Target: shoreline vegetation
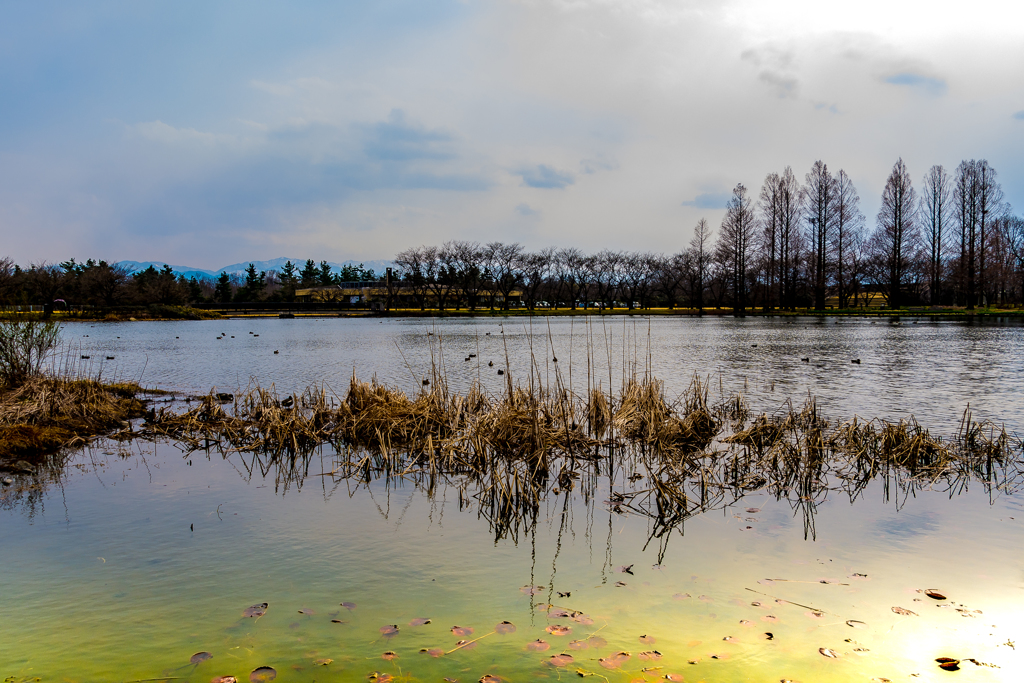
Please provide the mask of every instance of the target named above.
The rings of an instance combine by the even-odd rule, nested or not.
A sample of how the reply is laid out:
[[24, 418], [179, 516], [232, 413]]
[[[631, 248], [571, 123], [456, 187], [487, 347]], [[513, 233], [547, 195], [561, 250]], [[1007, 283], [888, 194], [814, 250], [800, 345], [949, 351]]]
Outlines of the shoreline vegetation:
[[[564, 494], [595, 496], [598, 477], [608, 476], [612, 486], [607, 503], [613, 512], [640, 514], [652, 519], [651, 538], [661, 542], [688, 517], [730, 504], [758, 490], [788, 501], [804, 515], [806, 534], [813, 535], [814, 509], [833, 491], [855, 499], [877, 478], [900, 495], [927, 488], [957, 493], [979, 483], [989, 495], [1012, 494], [1024, 485], [1024, 442], [995, 423], [974, 420], [968, 405], [954, 433], [940, 438], [909, 416], [894, 422], [881, 419], [830, 419], [821, 414], [812, 395], [799, 407], [788, 401], [771, 413], [752, 414], [741, 393], [710, 402], [707, 381], [695, 375], [686, 391], [672, 398], [652, 372], [647, 354], [642, 368], [631, 362], [617, 391], [591, 376], [575, 385], [557, 369], [548, 383], [536, 357], [515, 379], [507, 356], [502, 391], [489, 393], [475, 383], [462, 393], [449, 389], [439, 338], [429, 373], [415, 377], [421, 388], [412, 393], [353, 376], [344, 396], [317, 385], [285, 397], [254, 382], [243, 392], [167, 398], [160, 407], [138, 383], [73, 378], [73, 363], [65, 358], [56, 377], [34, 372], [0, 386], [0, 470], [58, 481], [74, 450], [98, 438], [173, 442], [185, 453], [241, 457], [249, 474], [273, 475], [278, 486], [299, 486], [310, 476], [367, 485], [376, 480], [408, 480], [430, 492], [438, 485], [454, 487], [490, 521], [496, 536], [514, 535], [535, 526], [543, 501]], [[21, 323], [39, 338], [54, 323]], [[29, 357], [37, 371], [46, 353]]]

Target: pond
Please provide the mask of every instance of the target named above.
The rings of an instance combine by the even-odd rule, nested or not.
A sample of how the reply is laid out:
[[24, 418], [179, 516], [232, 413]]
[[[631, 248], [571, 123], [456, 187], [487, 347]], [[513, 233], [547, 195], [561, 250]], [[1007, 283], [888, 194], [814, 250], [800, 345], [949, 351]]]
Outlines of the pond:
[[[995, 480], [915, 482], [886, 475], [852, 488], [831, 472], [811, 500], [759, 490], [741, 491], [670, 527], [617, 502], [616, 495], [645, 486], [645, 471], [623, 454], [584, 470], [574, 486], [550, 489], [532, 513], [497, 519], [471, 481], [417, 477], [341, 478], [338, 465], [350, 456], [327, 448], [299, 461], [271, 461], [249, 453], [184, 450], [172, 442], [102, 441], [74, 454], [65, 468], [34, 478], [21, 476], [0, 494], [0, 674], [12, 681], [203, 680], [231, 675], [244, 680], [326, 681], [549, 680], [594, 676], [602, 680], [773, 681], [943, 680], [954, 674], [978, 681], [1016, 680], [1022, 670], [1020, 615], [1024, 607], [1023, 510], [1014, 486]], [[823, 411], [835, 417], [915, 417], [936, 434], [953, 434], [968, 401], [977, 415], [1020, 428], [1021, 327], [928, 322], [653, 320], [639, 317], [606, 321], [534, 321], [532, 331], [517, 320], [242, 320], [69, 326], [64, 335], [108, 377], [134, 377], [178, 392], [237, 391], [255, 378], [285, 394], [322, 381], [342, 395], [353, 372], [415, 391], [435, 362], [455, 390], [477, 381], [499, 393], [505, 380], [550, 382], [557, 371], [583, 389], [649, 369], [680, 394], [696, 372], [723, 396], [741, 390], [753, 408], [772, 411], [815, 394]], [[958, 672], [943, 671], [936, 658], [960, 659]]]

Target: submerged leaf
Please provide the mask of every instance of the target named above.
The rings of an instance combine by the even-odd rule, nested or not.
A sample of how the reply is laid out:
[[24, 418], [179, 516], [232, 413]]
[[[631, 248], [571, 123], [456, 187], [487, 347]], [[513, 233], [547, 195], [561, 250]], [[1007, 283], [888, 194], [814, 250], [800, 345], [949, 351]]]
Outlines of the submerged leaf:
[[417, 618], [410, 621], [410, 626], [414, 626], [413, 627], [426, 625], [431, 623], [431, 619], [427, 618]]
[[502, 635], [514, 633], [516, 630], [516, 626], [508, 621], [503, 621], [495, 626], [494, 629], [495, 632]]
[[194, 654], [190, 657], [190, 663], [195, 665], [213, 658], [213, 656], [210, 652], [202, 651]]
[[566, 653], [561, 653], [550, 657], [546, 662], [547, 663], [552, 666], [558, 667], [562, 667], [566, 666], [574, 661], [573, 657]]
[[264, 602], [259, 604], [253, 605], [247, 608], [243, 612], [243, 617], [257, 618], [265, 615], [268, 608], [268, 603]]
[[550, 645], [546, 642], [540, 639], [536, 639], [538, 640], [531, 642], [526, 645], [526, 649], [530, 651], [545, 651], [549, 649]]
[[277, 675], [277, 671], [273, 668], [268, 666], [262, 666], [255, 669], [250, 673], [249, 677], [250, 683], [267, 683], [275, 679]]
[[356, 608], [356, 604], [352, 602], [343, 602], [339, 604], [341, 605], [340, 606], [344, 607], [350, 611]]

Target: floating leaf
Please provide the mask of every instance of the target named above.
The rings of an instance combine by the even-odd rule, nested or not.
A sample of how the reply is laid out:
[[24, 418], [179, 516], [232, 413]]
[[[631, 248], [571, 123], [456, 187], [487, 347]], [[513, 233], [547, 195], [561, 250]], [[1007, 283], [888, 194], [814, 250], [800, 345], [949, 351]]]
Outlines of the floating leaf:
[[700, 595], [699, 597], [698, 595], [698, 600], [708, 603], [710, 603], [714, 602], [714, 599], [706, 595]]
[[478, 646], [476, 641], [459, 640], [456, 644], [456, 649], [465, 650], [469, 650], [473, 649]]
[[608, 657], [599, 659], [598, 661], [601, 666], [607, 669], [613, 669], [621, 667], [624, 663], [630, 659], [630, 654], [627, 652], [621, 651], [611, 655]]
[[298, 610], [298, 613], [306, 615], [314, 615], [315, 611], [311, 609], [307, 608], [303, 608]]
[[236, 677], [232, 676], [220, 676], [212, 678], [210, 683], [237, 683]]
[[616, 587], [624, 587], [628, 585], [624, 581], [620, 581], [616, 581], [614, 585]]
[[374, 672], [370, 676], [369, 678], [376, 681], [378, 683], [391, 683], [395, 679], [391, 674]]
[[655, 650], [650, 651], [646, 651], [638, 653], [638, 657], [643, 660], [656, 661], [661, 659], [663, 655], [659, 652]]
[[432, 657], [436, 658], [440, 657], [444, 655], [444, 651], [440, 649], [436, 648], [431, 648], [429, 649], [425, 648], [420, 650], [421, 653], [426, 653]]
[[691, 597], [689, 593], [677, 593], [672, 596], [672, 598], [677, 600], [681, 600], [690, 599]]
[[700, 660], [700, 658], [694, 658], [688, 660], [688, 664], [694, 665], [699, 664]]
[[664, 675], [664, 679], [677, 683], [684, 681], [684, 677], [680, 674], [672, 673], [668, 673]]
[[521, 588], [519, 591], [527, 595], [536, 595], [542, 592], [545, 587], [540, 585], [534, 586], [527, 585]]
[[247, 608], [243, 612], [243, 617], [247, 617], [256, 618], [264, 616], [266, 614], [268, 607], [268, 603], [264, 602], [259, 604], [253, 605]]
[[559, 667], [563, 667], [574, 662], [574, 658], [565, 652], [560, 654], [551, 656], [546, 662], [552, 666]]
[[567, 635], [571, 632], [571, 628], [563, 625], [554, 624], [548, 626], [545, 630], [550, 634], [556, 636], [563, 636]]
[[722, 638], [724, 642], [736, 642], [736, 639], [732, 636], [726, 636]]
[[470, 627], [453, 626], [450, 630], [453, 635], [460, 638], [464, 638], [470, 635], [474, 632], [474, 629]]
[[905, 616], [919, 616], [915, 612], [901, 607], [894, 606], [891, 609], [894, 613]]
[[639, 642], [643, 644], [651, 645], [655, 644], [656, 640], [653, 636], [647, 635], [641, 635], [639, 638]]
[[859, 573], [855, 572], [849, 576], [849, 578], [854, 579], [858, 579], [862, 580], [864, 579], [868, 579], [868, 575], [867, 574]]
[[352, 602], [343, 602], [339, 604], [341, 605], [340, 606], [344, 607], [350, 611], [356, 608], [356, 604]]
[[495, 632], [502, 635], [514, 633], [516, 630], [516, 626], [508, 621], [503, 621], [495, 626], [494, 629]]
[[277, 675], [277, 671], [273, 668], [268, 666], [262, 666], [255, 669], [250, 673], [249, 677], [250, 683], [267, 683], [275, 679]]
[[574, 650], [582, 650], [588, 647], [586, 640], [573, 640], [568, 644], [568, 648]]
[[339, 624], [343, 624], [348, 623], [348, 622], [337, 619], [333, 619], [332, 618], [331, 623]]
[[926, 596], [935, 600], [947, 600], [946, 596], [939, 592], [933, 589], [928, 589], [924, 591]]
[[551, 619], [570, 618], [574, 614], [567, 610], [559, 608], [550, 610], [547, 614], [547, 618]]
[[846, 623], [849, 626], [853, 628], [865, 628], [867, 627], [866, 623], [861, 621], [855, 620], [847, 620]]
[[826, 657], [831, 658], [838, 658], [841, 656], [837, 652], [829, 648], [822, 647], [818, 650], [820, 654]]
[[314, 660], [313, 664], [317, 666], [326, 666], [332, 663], [334, 659], [326, 658], [322, 658]]
[[774, 634], [771, 632], [765, 632], [764, 635], [765, 639], [770, 641], [775, 639], [774, 638]]
[[766, 622], [773, 623], [777, 623], [779, 620], [777, 616], [768, 614], [770, 615], [761, 616], [761, 620]]
[[386, 625], [379, 628], [379, 632], [385, 637], [388, 638], [396, 636], [399, 632], [399, 625]]
[[588, 646], [593, 649], [599, 649], [607, 646], [607, 641], [602, 637], [594, 635], [588, 638], [587, 641]]
[[713, 653], [708, 655], [711, 659], [722, 660], [726, 660], [730, 658], [730, 655], [727, 653]]
[[634, 565], [630, 564], [625, 566], [619, 566], [617, 569], [618, 572], [623, 573], [627, 573], [633, 575], [632, 569]]
[[214, 657], [210, 652], [202, 651], [194, 654], [190, 657], [190, 664], [197, 665]]
[[[479, 683], [505, 683], [501, 677], [491, 674], [486, 674], [479, 679]], [[447, 681], [450, 679], [444, 679]]]
[[811, 618], [819, 619], [823, 618], [824, 614], [822, 612], [814, 610], [810, 610], [812, 611], [805, 612], [805, 615]]
[[387, 661], [392, 661], [398, 657], [397, 653], [393, 651], [387, 651], [382, 654], [382, 658]]
[[745, 620], [740, 620], [739, 623], [742, 626], [747, 627], [751, 627], [753, 626], [753, 622], [743, 619]]
[[959, 665], [960, 661], [955, 659], [943, 657], [935, 660], [939, 663], [939, 667], [947, 671], [955, 671], [960, 669]]
[[526, 649], [530, 651], [545, 651], [549, 649], [550, 645], [546, 642], [541, 639], [537, 639], [536, 641], [531, 642], [526, 645]]
[[431, 619], [427, 618], [417, 618], [410, 621], [410, 626], [414, 626], [413, 627], [426, 625], [431, 623]]

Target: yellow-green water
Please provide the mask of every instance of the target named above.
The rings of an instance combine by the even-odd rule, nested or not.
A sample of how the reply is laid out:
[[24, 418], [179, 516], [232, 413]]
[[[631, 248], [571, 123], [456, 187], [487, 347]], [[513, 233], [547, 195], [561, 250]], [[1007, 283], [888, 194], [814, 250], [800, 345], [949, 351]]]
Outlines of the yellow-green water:
[[[312, 461], [302, 485], [274, 483], [278, 471], [250, 474], [251, 456], [185, 456], [169, 443], [100, 446], [80, 453], [61, 482], [33, 492], [24, 476], [0, 495], [0, 676], [15, 681], [209, 680], [229, 674], [244, 682], [255, 667], [272, 666], [280, 681], [366, 681], [376, 672], [411, 681], [477, 681], [488, 673], [509, 681], [558, 680], [593, 674], [598, 681], [655, 681], [671, 674], [692, 681], [836, 681], [1021, 680], [1024, 595], [1024, 512], [1017, 496], [989, 496], [976, 484], [959, 496], [932, 490], [886, 498], [882, 481], [873, 483], [855, 503], [833, 491], [810, 520], [791, 503], [759, 494], [689, 520], [669, 538], [649, 542], [649, 520], [608, 510], [608, 481], [599, 479], [595, 497], [586, 502], [578, 491], [544, 500], [536, 527], [496, 541], [490, 523], [454, 488], [439, 487], [432, 497], [403, 480], [362, 486], [317, 475], [332, 470], [330, 455]], [[963, 662], [958, 672], [943, 672], [933, 660], [945, 656], [994, 666]], [[632, 655], [620, 667], [606, 670], [599, 661], [621, 650]], [[569, 643], [597, 634], [606, 646], [571, 650]], [[548, 603], [586, 616], [550, 619]], [[248, 606], [268, 602], [265, 617], [242, 617]], [[508, 620], [517, 626], [513, 634], [491, 634], [496, 624]], [[557, 668], [546, 660], [566, 651], [574, 662]], [[937, 602], [916, 591], [936, 588], [949, 599]], [[202, 650], [214, 656], [194, 667], [188, 659]], [[474, 647], [452, 651], [459, 640], [481, 638]], [[556, 623], [572, 630], [562, 637], [545, 631]], [[379, 630], [397, 624], [399, 634], [387, 640]], [[545, 652], [526, 647], [539, 638], [550, 644]], [[474, 629], [467, 637], [452, 634], [453, 625]], [[654, 649], [663, 656], [655, 662], [638, 656]], [[448, 652], [437, 659], [420, 651], [434, 648]], [[896, 615], [891, 607], [910, 609], [916, 616]]]

